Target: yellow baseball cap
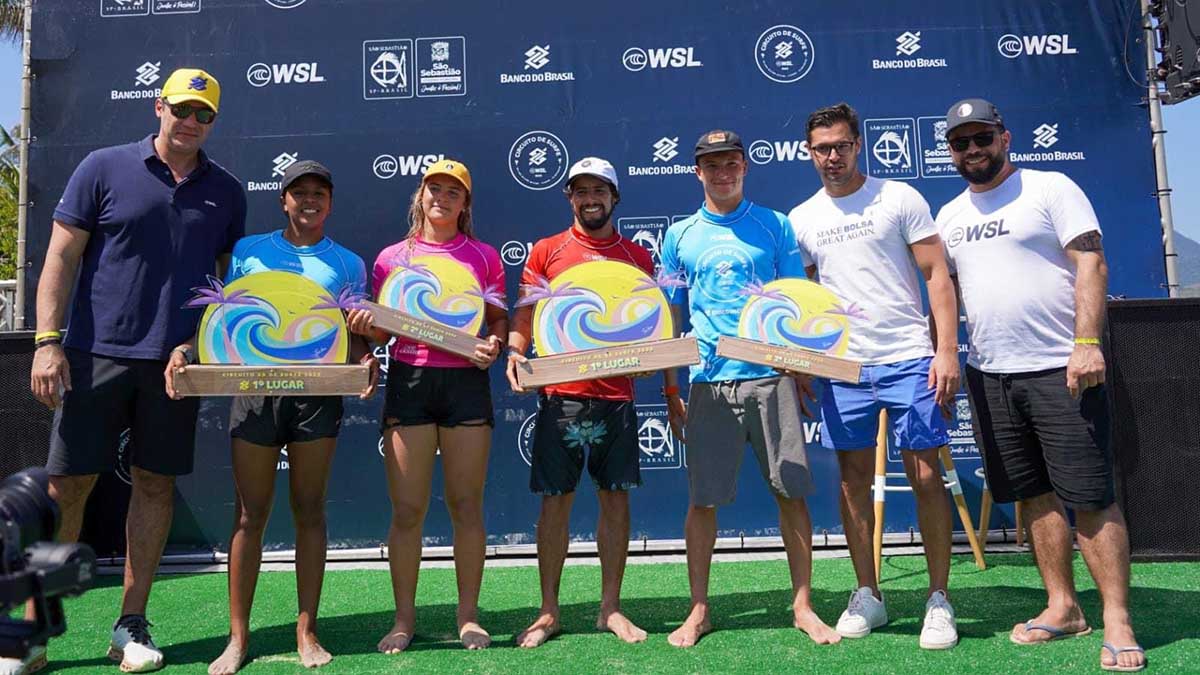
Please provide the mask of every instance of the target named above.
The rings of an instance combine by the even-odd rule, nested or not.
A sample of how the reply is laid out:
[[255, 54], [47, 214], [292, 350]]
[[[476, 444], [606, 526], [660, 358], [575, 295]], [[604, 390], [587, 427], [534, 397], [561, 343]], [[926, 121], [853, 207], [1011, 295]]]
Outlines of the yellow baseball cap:
[[423, 179], [423, 183], [433, 176], [440, 175], [447, 175], [459, 181], [467, 189], [468, 193], [471, 191], [471, 179], [470, 174], [466, 166], [460, 162], [453, 160], [441, 160], [428, 167], [425, 171]]
[[202, 69], [182, 68], [174, 71], [169, 77], [162, 88], [161, 96], [170, 104], [175, 104], [192, 101], [202, 103], [210, 107], [214, 112], [218, 112], [220, 96], [220, 85], [216, 78]]

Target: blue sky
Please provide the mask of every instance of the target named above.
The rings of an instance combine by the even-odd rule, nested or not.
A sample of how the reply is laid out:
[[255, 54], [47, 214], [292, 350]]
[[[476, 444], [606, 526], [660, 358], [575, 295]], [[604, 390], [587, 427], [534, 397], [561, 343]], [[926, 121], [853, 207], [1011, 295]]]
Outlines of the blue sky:
[[[1164, 107], [1169, 179], [1174, 192], [1172, 202], [1176, 230], [1195, 240], [1200, 241], [1200, 191], [1183, 187], [1200, 184], [1200, 143], [1200, 97], [1177, 105]], [[21, 54], [19, 44], [3, 42], [0, 46], [0, 121], [9, 129], [20, 120], [20, 92]]]

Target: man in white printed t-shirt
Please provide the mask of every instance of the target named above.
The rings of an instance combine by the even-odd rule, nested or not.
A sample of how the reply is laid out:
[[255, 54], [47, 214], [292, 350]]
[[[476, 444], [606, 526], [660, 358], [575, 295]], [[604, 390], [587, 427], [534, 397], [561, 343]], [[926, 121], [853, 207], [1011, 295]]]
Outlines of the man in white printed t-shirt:
[[[871, 493], [879, 410], [888, 410], [892, 446], [902, 449], [903, 464], [914, 492], [929, 574], [929, 592], [919, 646], [928, 649], [947, 649], [958, 643], [954, 613], [947, 596], [951, 548], [951, 515], [942, 478], [939, 452], [950, 441], [941, 407], [950, 404], [958, 390], [957, 309], [941, 242], [926, 202], [910, 185], [865, 176], [857, 167], [857, 156], [862, 146], [857, 113], [845, 103], [813, 111], [806, 125], [811, 158], [824, 187], [789, 213], [810, 278], [815, 277], [849, 306], [856, 307], [847, 356], [863, 362], [860, 384], [826, 381], [822, 396], [822, 444], [837, 453], [841, 477], [841, 508], [843, 525], [858, 584], [835, 629], [844, 637], [860, 638], [889, 621], [875, 575], [871, 537], [875, 525]], [[937, 336], [936, 352], [922, 303], [918, 272], [925, 278]]]
[[967, 317], [970, 345], [966, 375], [977, 441], [982, 449], [987, 480], [996, 502], [1022, 502], [1049, 605], [1035, 618], [1013, 627], [1010, 640], [1023, 646], [1091, 633], [1077, 599], [1072, 574], [1073, 549], [1065, 506], [1075, 511], [1077, 541], [1103, 601], [1104, 640], [1100, 661], [1105, 670], [1140, 671], [1145, 665], [1144, 651], [1137, 645], [1128, 612], [1129, 548], [1125, 519], [1115, 503], [1109, 437], [1109, 413], [1104, 387], [1105, 365], [1099, 342], [1104, 323], [1107, 270], [1097, 218], [1087, 197], [1071, 179], [1061, 173], [1016, 168], [1007, 160], [1011, 138], [996, 107], [983, 99], [966, 99], [955, 104], [946, 115], [952, 162], [969, 184], [966, 190], [940, 210], [937, 219]]

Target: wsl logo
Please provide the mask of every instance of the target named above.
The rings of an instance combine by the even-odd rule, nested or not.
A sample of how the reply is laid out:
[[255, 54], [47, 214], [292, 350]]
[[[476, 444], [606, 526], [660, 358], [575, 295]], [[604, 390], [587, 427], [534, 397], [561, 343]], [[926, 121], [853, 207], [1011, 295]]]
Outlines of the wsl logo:
[[565, 144], [555, 135], [547, 131], [535, 130], [522, 135], [511, 145], [508, 162], [510, 173], [515, 181], [528, 189], [535, 190], [544, 190], [556, 186], [565, 175], [569, 164], [569, 157]]
[[760, 139], [752, 142], [748, 149], [747, 154], [752, 162], [759, 165], [765, 165], [774, 162], [809, 161], [811, 157], [807, 141], [795, 140], [783, 140], [769, 141]]
[[284, 152], [272, 159], [272, 169], [271, 171], [272, 179], [267, 181], [247, 181], [246, 192], [273, 191], [278, 191], [281, 186], [280, 180], [284, 175], [287, 169], [298, 160], [298, 153], [294, 152]]
[[161, 88], [154, 87], [148, 88], [160, 79], [161, 61], [155, 62], [148, 61], [136, 67], [134, 81], [138, 88], [125, 90], [110, 90], [110, 100], [155, 99], [161, 97]]
[[702, 67], [703, 63], [694, 56], [694, 47], [649, 48], [631, 47], [622, 54], [622, 63], [626, 69], [632, 72], [639, 72], [648, 67], [652, 69], [679, 68], [689, 68]]
[[247, 71], [247, 80], [253, 87], [264, 87], [270, 84], [308, 84], [323, 83], [327, 80], [318, 73], [318, 64], [314, 62], [304, 63], [272, 64], [254, 63]]
[[814, 59], [813, 43], [804, 31], [794, 26], [786, 25], [779, 25], [769, 28], [760, 35], [755, 46], [755, 55], [758, 68], [763, 75], [773, 81], [781, 83], [793, 83], [803, 78], [811, 69]]
[[500, 255], [504, 264], [515, 267], [519, 267], [524, 265], [532, 248], [532, 242], [523, 242], [511, 240], [504, 243], [500, 250]]
[[429, 167], [445, 158], [443, 154], [407, 155], [399, 155], [381, 154], [375, 158], [372, 164], [372, 170], [375, 176], [382, 180], [388, 180], [398, 175], [406, 177], [420, 175]]
[[964, 242], [968, 243], [990, 239], [1011, 234], [1005, 225], [1003, 218], [993, 221], [972, 225], [955, 227], [950, 233], [946, 241], [948, 247], [953, 248]]
[[1069, 34], [1055, 34], [1045, 35], [1019, 36], [1012, 34], [1005, 34], [998, 39], [997, 48], [1000, 54], [1006, 58], [1015, 59], [1023, 55], [1032, 56], [1049, 56], [1074, 55], [1078, 54], [1078, 50], [1070, 46], [1069, 39]]
[[521, 72], [501, 73], [499, 77], [500, 84], [534, 84], [575, 81], [575, 74], [570, 71], [556, 71], [542, 70], [551, 63], [551, 48], [549, 44], [543, 45], [535, 44], [524, 52], [523, 70]]

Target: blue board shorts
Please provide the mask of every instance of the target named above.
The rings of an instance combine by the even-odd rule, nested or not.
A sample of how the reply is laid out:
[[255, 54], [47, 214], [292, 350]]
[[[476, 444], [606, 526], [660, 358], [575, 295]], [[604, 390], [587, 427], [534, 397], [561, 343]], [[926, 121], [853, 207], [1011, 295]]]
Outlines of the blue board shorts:
[[924, 450], [948, 444], [949, 438], [945, 419], [935, 400], [936, 389], [928, 388], [928, 373], [933, 357], [925, 357], [888, 364], [863, 366], [859, 384], [831, 381], [825, 383], [821, 404], [822, 415], [821, 430], [822, 446], [836, 450], [857, 450], [875, 447], [880, 409], [887, 409], [892, 447], [909, 450]]

